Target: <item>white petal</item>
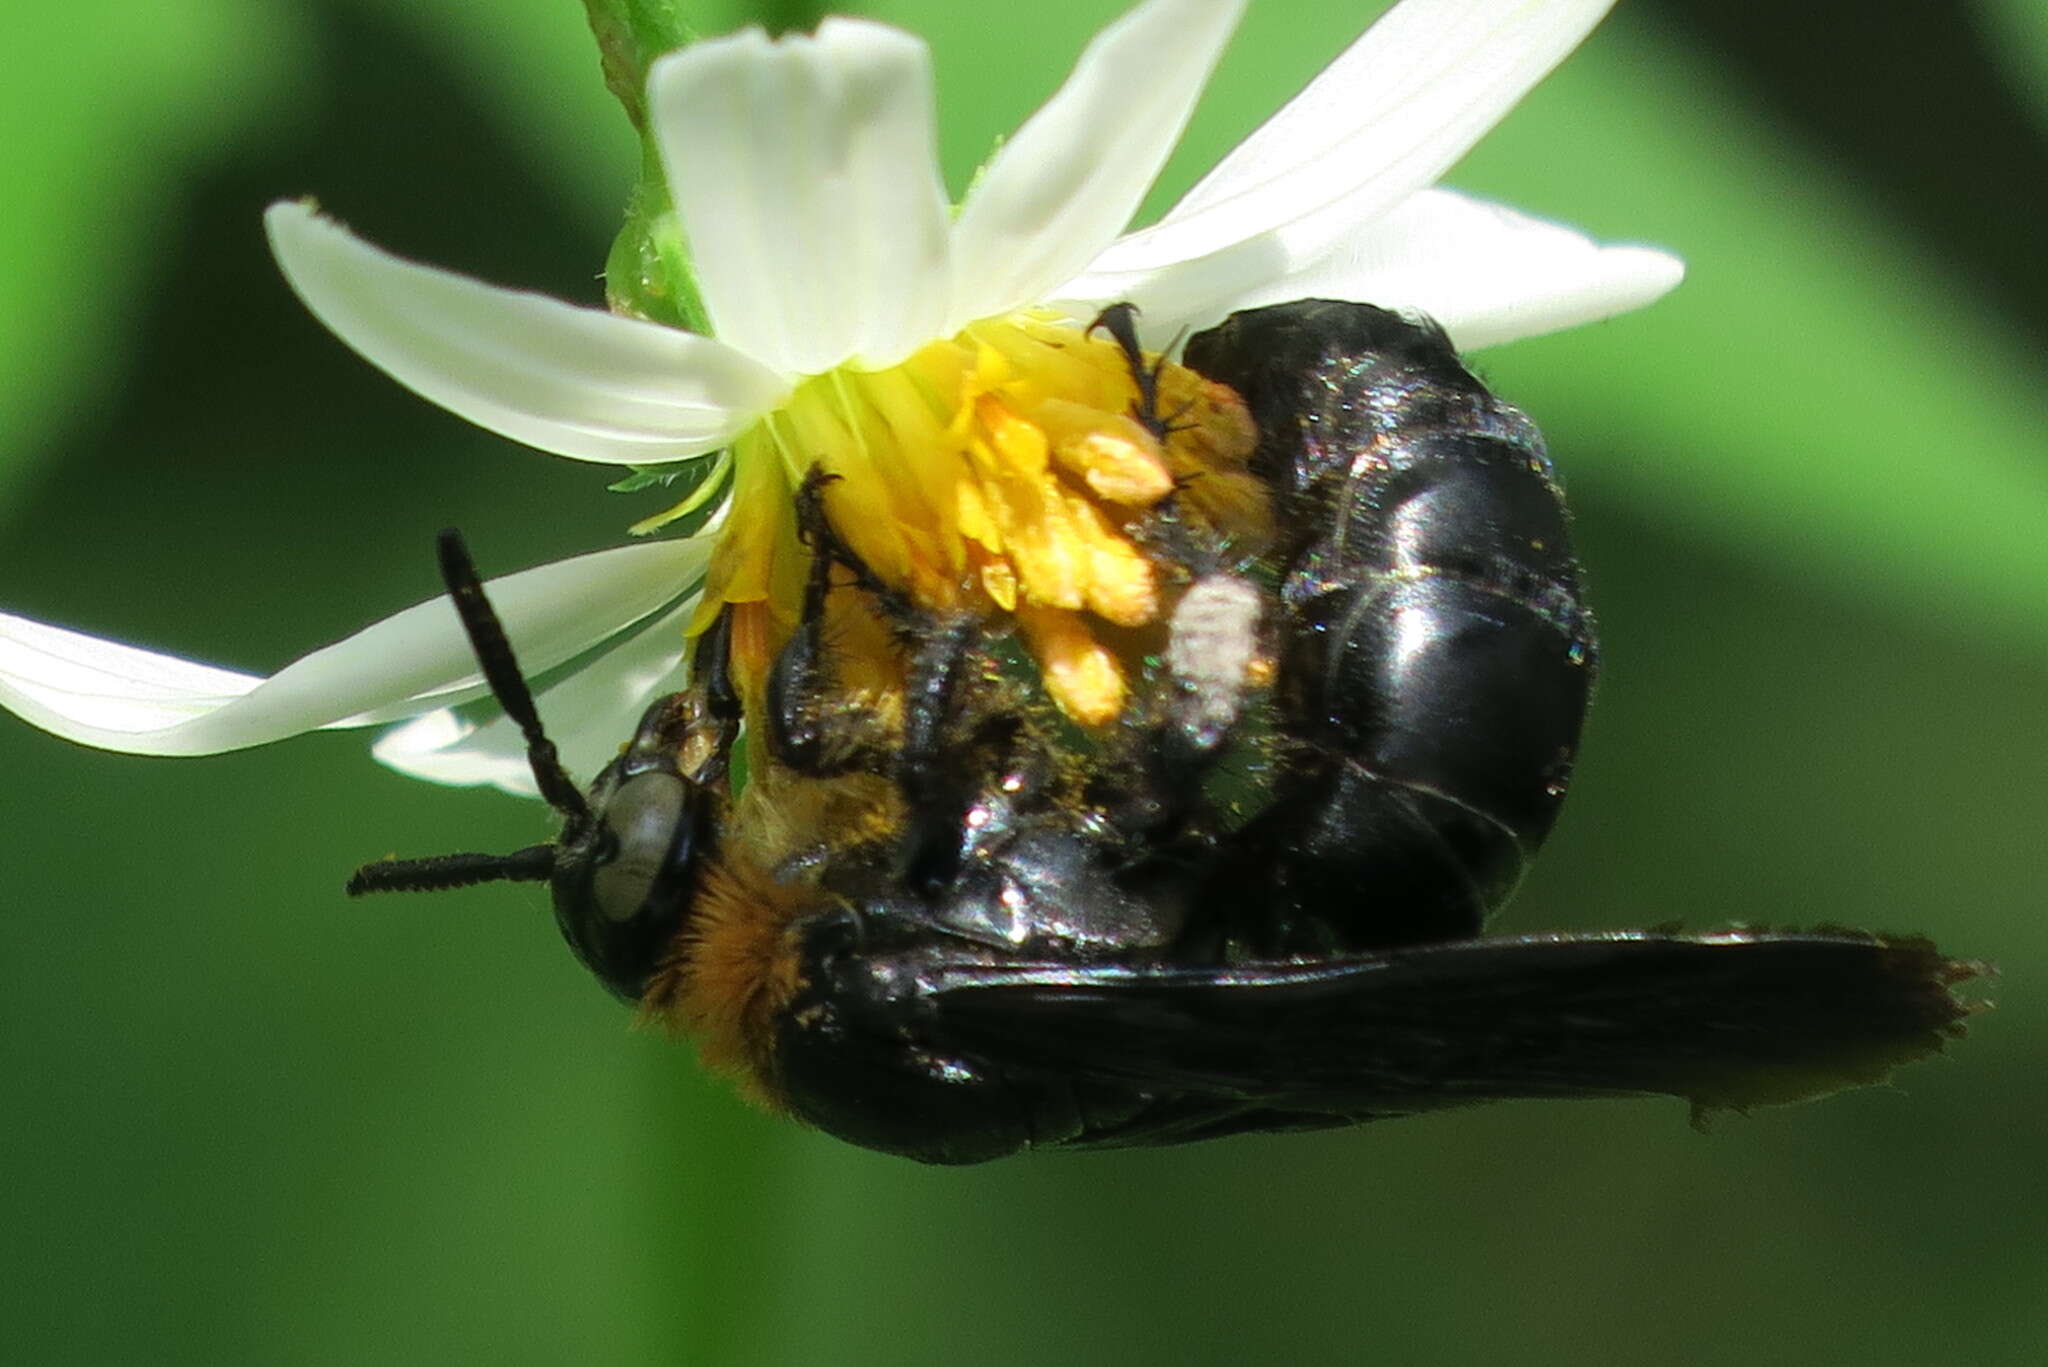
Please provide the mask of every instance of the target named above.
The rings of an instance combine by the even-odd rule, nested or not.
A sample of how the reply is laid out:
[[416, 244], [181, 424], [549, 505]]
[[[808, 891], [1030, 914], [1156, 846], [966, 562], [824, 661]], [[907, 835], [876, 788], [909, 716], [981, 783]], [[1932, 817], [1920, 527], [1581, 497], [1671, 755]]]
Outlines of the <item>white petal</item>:
[[1209, 327], [1236, 310], [1302, 298], [1345, 299], [1426, 313], [1443, 323], [1463, 351], [1590, 322], [1642, 307], [1677, 286], [1685, 271], [1679, 258], [1647, 246], [1602, 244], [1566, 226], [1444, 189], [1430, 189], [1367, 224], [1329, 223], [1329, 213], [1222, 254], [1113, 283], [1117, 295], [1068, 301], [1075, 317], [1088, 317], [1112, 296], [1138, 302], [1142, 335], [1149, 344], [1164, 346], [1176, 335]]
[[508, 290], [391, 255], [363, 241], [302, 202], [273, 204], [265, 216], [272, 249], [289, 283], [311, 311], [349, 346], [421, 396], [508, 438], [572, 459], [618, 464], [655, 464], [696, 456], [726, 444], [787, 392], [781, 377], [717, 340], [525, 292]]
[[[584, 785], [617, 754], [654, 698], [681, 686], [684, 632], [698, 599], [693, 595], [669, 612], [662, 613], [574, 673], [541, 692], [535, 700], [545, 728], [568, 771]], [[520, 796], [538, 795], [521, 733], [503, 713], [480, 726], [447, 709], [430, 712], [381, 736], [371, 751], [380, 762], [414, 777], [457, 786], [490, 785]]]
[[1233, 151], [1156, 225], [1119, 240], [1092, 265], [1091, 272], [1115, 273], [1153, 270], [1231, 247], [1345, 200], [1359, 219], [1388, 209], [1433, 182], [1580, 42], [1611, 6], [1612, 0], [1407, 0], [1385, 16], [1290, 103]]
[[969, 194], [954, 229], [954, 299], [947, 331], [1034, 301], [1082, 269], [1126, 226], [1175, 144], [1243, 9], [1243, 0], [1151, 0], [1110, 25], [1091, 42], [1065, 84], [994, 156]]
[[1239, 306], [1310, 297], [1357, 299], [1427, 313], [1443, 324], [1461, 350], [1474, 349], [1594, 321], [1642, 307], [1676, 287], [1684, 275], [1684, 263], [1671, 254], [1647, 246], [1602, 244], [1569, 227], [1525, 215], [1497, 204], [1439, 189], [1420, 193], [1306, 269]]
[[815, 374], [852, 359], [872, 366], [892, 364], [935, 336], [946, 309], [949, 205], [938, 173], [932, 81], [926, 47], [908, 34], [864, 20], [828, 19], [815, 34], [771, 41], [757, 29], [693, 45], [659, 60], [650, 71], [648, 113], [716, 335], [786, 376]]
[[68, 723], [73, 718], [89, 718], [98, 728], [121, 733], [154, 731], [215, 712], [258, 687], [261, 678], [154, 653], [7, 614], [0, 614], [0, 704], [47, 730], [91, 743], [106, 743], [77, 733]]
[[[470, 648], [447, 598], [440, 597], [408, 609], [300, 659], [266, 680], [164, 656], [11, 616], [0, 615], [0, 704], [40, 727], [83, 744], [144, 755], [200, 755], [262, 744], [318, 728], [382, 723], [480, 695], [484, 689]], [[674, 601], [702, 577], [710, 537], [625, 546], [542, 566], [486, 583], [487, 590], [526, 671], [545, 671]]]

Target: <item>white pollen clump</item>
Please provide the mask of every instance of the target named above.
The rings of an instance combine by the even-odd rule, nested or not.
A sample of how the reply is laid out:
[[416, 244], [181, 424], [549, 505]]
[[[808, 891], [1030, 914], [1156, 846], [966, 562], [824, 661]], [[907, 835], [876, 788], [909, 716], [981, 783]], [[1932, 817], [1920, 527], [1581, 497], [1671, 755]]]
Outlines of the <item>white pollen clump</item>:
[[1165, 662], [1182, 695], [1183, 719], [1203, 744], [1213, 744], [1237, 719], [1245, 684], [1259, 656], [1260, 595], [1255, 584], [1237, 575], [1217, 573], [1198, 579], [1174, 608]]

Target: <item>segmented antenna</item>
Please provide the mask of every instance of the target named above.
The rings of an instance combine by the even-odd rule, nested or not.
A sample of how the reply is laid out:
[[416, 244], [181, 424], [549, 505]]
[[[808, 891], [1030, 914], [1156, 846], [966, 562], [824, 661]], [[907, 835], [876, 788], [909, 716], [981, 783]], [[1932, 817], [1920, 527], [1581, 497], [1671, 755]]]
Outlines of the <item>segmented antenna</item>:
[[441, 532], [436, 540], [442, 577], [494, 698], [520, 729], [526, 743], [528, 759], [542, 798], [563, 817], [569, 830], [580, 830], [590, 822], [590, 811], [580, 790], [560, 763], [555, 744], [545, 736], [532, 696], [498, 617], [490, 605], [460, 532], [452, 527]]
[[[563, 842], [587, 829], [592, 819], [586, 800], [561, 763], [554, 743], [545, 735], [534, 701], [501, 623], [491, 606], [459, 530], [449, 529], [438, 534], [437, 545], [441, 575], [493, 697], [520, 729], [539, 793], [564, 820]], [[492, 881], [546, 881], [554, 871], [558, 842], [533, 846], [503, 855], [465, 853], [375, 862], [357, 869], [346, 887], [350, 896], [387, 891], [430, 891], [456, 888]]]
[[552, 875], [556, 856], [554, 844], [541, 844], [503, 855], [462, 853], [403, 860], [391, 859], [365, 864], [352, 875], [345, 890], [351, 896], [390, 891], [440, 891], [496, 881], [547, 881]]

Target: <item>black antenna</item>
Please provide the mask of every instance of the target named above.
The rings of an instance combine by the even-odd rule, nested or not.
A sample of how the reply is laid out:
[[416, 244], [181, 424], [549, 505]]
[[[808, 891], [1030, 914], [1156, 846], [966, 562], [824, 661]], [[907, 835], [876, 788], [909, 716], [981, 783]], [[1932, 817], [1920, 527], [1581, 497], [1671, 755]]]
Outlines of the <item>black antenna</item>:
[[[492, 695], [521, 731], [539, 793], [564, 820], [563, 842], [587, 829], [592, 819], [586, 800], [561, 763], [555, 745], [544, 733], [535, 704], [501, 623], [490, 604], [459, 530], [447, 529], [436, 538], [441, 575]], [[374, 862], [358, 869], [346, 885], [350, 896], [387, 891], [430, 891], [463, 887], [490, 881], [547, 881], [553, 874], [559, 841], [500, 855], [466, 853]]]
[[565, 819], [565, 835], [590, 823], [590, 812], [582, 794], [561, 764], [554, 744], [544, 733], [536, 707], [500, 621], [485, 594], [460, 532], [452, 528], [440, 532], [437, 541], [441, 574], [493, 696], [520, 729], [527, 746], [527, 757], [542, 798]]
[[351, 896], [390, 891], [435, 891], [465, 887], [491, 881], [546, 881], [552, 876], [556, 857], [554, 844], [541, 844], [503, 855], [455, 854], [402, 860], [388, 859], [361, 866], [351, 877], [345, 890]]

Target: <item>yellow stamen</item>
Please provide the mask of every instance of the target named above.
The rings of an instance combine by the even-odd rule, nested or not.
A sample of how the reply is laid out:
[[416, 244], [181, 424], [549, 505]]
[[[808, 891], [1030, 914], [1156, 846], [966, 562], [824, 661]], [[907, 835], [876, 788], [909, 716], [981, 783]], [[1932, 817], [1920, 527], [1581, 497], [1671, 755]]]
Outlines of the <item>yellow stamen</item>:
[[[929, 609], [968, 611], [996, 619], [1010, 613], [1055, 702], [1083, 725], [1112, 721], [1124, 706], [1135, 636], [1105, 646], [1097, 628], [1142, 629], [1163, 620], [1172, 579], [1136, 530], [1165, 498], [1225, 542], [1253, 543], [1267, 532], [1263, 487], [1247, 472], [1253, 429], [1237, 395], [1173, 364], [1161, 368], [1159, 409], [1174, 424], [1164, 441], [1132, 412], [1139, 396], [1129, 362], [1113, 342], [1047, 316], [1020, 314], [980, 322], [884, 371], [839, 370], [808, 379], [731, 448], [732, 510], [709, 573], [700, 630], [724, 603], [764, 605], [752, 619], [785, 635], [798, 610], [811, 552], [795, 538], [791, 493], [814, 466], [837, 476], [822, 492], [833, 530], [877, 575]], [[846, 639], [845, 652], [886, 654], [893, 648], [885, 635]], [[885, 667], [861, 676], [884, 693], [893, 674]], [[747, 666], [766, 669], [756, 649]]]
[[1101, 725], [1113, 720], [1121, 712], [1127, 692], [1124, 671], [1115, 656], [1088, 631], [1076, 615], [1020, 602], [1015, 617], [1025, 642], [1039, 663], [1048, 695], [1070, 716], [1083, 725]]
[[1137, 627], [1155, 619], [1160, 608], [1154, 566], [1132, 542], [1108, 522], [1099, 507], [1077, 496], [1068, 496], [1067, 503], [1072, 522], [1089, 556], [1086, 607], [1098, 616], [1118, 626]]
[[1107, 501], [1134, 507], [1150, 507], [1172, 491], [1173, 480], [1157, 441], [1129, 415], [1104, 415], [1100, 411], [1060, 399], [1050, 399], [1040, 408], [1038, 416], [1051, 440], [1054, 455], [1063, 470], [1081, 479], [1094, 494]]

